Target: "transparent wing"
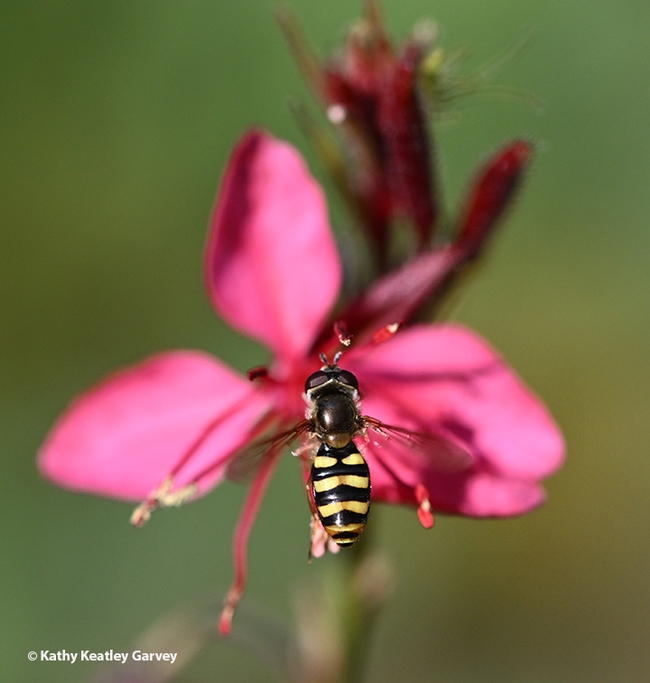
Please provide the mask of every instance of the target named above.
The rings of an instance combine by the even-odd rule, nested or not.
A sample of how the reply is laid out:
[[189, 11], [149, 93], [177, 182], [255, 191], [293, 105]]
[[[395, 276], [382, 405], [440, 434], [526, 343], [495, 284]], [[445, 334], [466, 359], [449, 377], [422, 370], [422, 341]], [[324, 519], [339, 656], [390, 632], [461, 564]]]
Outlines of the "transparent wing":
[[265, 458], [275, 455], [284, 448], [288, 447], [292, 442], [309, 430], [310, 422], [303, 420], [290, 429], [278, 433], [270, 437], [256, 441], [242, 451], [231, 461], [226, 469], [226, 477], [232, 481], [239, 482], [250, 480], [258, 470], [261, 463]]
[[459, 443], [440, 433], [416, 431], [383, 423], [375, 418], [364, 415], [363, 420], [367, 430], [366, 439], [376, 450], [377, 455], [381, 455], [381, 450], [385, 450], [386, 457], [394, 457], [412, 463], [414, 458], [420, 461], [421, 466], [434, 469], [442, 473], [449, 474], [459, 472], [468, 468], [474, 463], [474, 456]]

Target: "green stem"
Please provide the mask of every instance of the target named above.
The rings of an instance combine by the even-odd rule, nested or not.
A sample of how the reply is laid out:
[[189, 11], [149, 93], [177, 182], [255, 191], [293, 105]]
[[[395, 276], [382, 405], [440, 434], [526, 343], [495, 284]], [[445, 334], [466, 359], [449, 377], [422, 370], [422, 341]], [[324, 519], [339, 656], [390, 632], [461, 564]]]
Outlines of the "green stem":
[[374, 538], [377, 519], [366, 529], [357, 546], [347, 553], [345, 558], [341, 557], [343, 567], [339, 575], [339, 594], [337, 619], [343, 647], [340, 683], [360, 683], [364, 676], [372, 633], [377, 617], [390, 589], [390, 576], [386, 564], [374, 551]]

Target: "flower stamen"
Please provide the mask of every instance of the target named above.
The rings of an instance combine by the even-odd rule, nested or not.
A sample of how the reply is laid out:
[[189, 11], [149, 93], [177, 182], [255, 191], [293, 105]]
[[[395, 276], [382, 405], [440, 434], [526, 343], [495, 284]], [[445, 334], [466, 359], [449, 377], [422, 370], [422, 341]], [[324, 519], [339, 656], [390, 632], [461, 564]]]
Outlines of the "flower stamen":
[[346, 323], [343, 321], [338, 321], [334, 323], [334, 332], [340, 344], [347, 347], [352, 343], [353, 337], [348, 331]]
[[153, 511], [158, 508], [158, 501], [151, 497], [139, 505], [133, 512], [130, 519], [130, 523], [138, 528], [143, 526], [150, 518]]
[[260, 468], [249, 490], [240, 519], [236, 528], [233, 543], [233, 549], [235, 576], [233, 583], [226, 596], [224, 607], [219, 617], [218, 626], [220, 633], [225, 636], [229, 635], [231, 628], [231, 623], [237, 606], [243, 595], [246, 585], [248, 569], [247, 564], [247, 551], [248, 541], [253, 524], [257, 516], [261, 502], [282, 450], [282, 446], [274, 450], [263, 460]]
[[169, 475], [163, 482], [158, 489], [153, 492], [150, 497], [138, 506], [133, 512], [130, 520], [132, 525], [139, 527], [143, 526], [149, 519], [152, 512], [160, 507], [174, 507], [182, 505], [194, 497], [198, 489], [195, 483], [191, 483], [175, 491], [171, 490], [173, 483], [173, 478]]
[[422, 483], [418, 483], [415, 489], [415, 496], [418, 503], [418, 518], [423, 527], [427, 529], [432, 528], [435, 523], [434, 517], [431, 511], [432, 509], [429, 497], [429, 493], [426, 487]]
[[[316, 513], [312, 512], [310, 523], [310, 545], [308, 553], [308, 562], [311, 562], [312, 558], [318, 559], [328, 552], [335, 554], [340, 551], [340, 547], [329, 535], [325, 530], [321, 522]], [[308, 497], [311, 497], [311, 491], [308, 487]]]
[[401, 321], [386, 325], [377, 330], [371, 337], [369, 344], [373, 346], [378, 345], [390, 339], [400, 330], [403, 325], [403, 321]]
[[268, 367], [264, 366], [255, 366], [247, 371], [247, 377], [251, 382], [257, 379], [267, 379], [269, 375]]
[[[247, 393], [227, 410], [216, 417], [207, 425], [172, 469], [169, 475], [170, 479], [176, 476], [184, 466], [206, 441], [212, 433], [228, 419], [239, 412], [244, 405], [250, 400], [250, 394]], [[162, 489], [165, 482], [159, 487]], [[194, 481], [198, 481], [198, 476]]]
[[[142, 527], [148, 521], [155, 510], [161, 507], [174, 507], [182, 505], [194, 497], [199, 488], [199, 481], [223, 465], [224, 461], [232, 457], [232, 452], [226, 453], [223, 457], [212, 463], [201, 471], [186, 485], [172, 492], [174, 479], [182, 468], [222, 423], [234, 414], [248, 398], [248, 394], [243, 400], [236, 403], [233, 407], [210, 422], [203, 430], [158, 487], [133, 512], [130, 519], [131, 524], [137, 527]], [[261, 420], [256, 429], [251, 431], [249, 439], [260, 433], [267, 423], [265, 420]]]

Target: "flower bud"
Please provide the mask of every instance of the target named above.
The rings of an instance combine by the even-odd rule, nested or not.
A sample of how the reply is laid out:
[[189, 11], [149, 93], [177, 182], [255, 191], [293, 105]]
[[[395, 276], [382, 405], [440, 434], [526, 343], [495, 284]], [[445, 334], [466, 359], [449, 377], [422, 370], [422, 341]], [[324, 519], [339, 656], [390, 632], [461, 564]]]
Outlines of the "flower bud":
[[463, 252], [465, 260], [473, 259], [480, 253], [502, 214], [511, 203], [512, 196], [520, 182], [533, 151], [532, 144], [524, 140], [517, 140], [507, 145], [492, 156], [479, 172], [473, 188], [468, 197], [464, 214], [461, 218], [454, 247]]

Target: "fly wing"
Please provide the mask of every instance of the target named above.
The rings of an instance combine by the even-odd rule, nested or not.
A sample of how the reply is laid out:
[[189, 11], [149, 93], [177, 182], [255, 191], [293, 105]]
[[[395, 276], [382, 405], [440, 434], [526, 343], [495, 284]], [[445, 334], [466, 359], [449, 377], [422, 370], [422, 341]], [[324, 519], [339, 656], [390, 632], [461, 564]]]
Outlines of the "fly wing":
[[226, 475], [229, 480], [236, 482], [248, 481], [253, 478], [263, 460], [267, 457], [271, 457], [279, 453], [282, 449], [287, 447], [296, 439], [307, 432], [310, 426], [310, 421], [303, 420], [290, 429], [278, 433], [270, 437], [256, 441], [239, 453], [229, 464], [226, 470]]
[[419, 459], [425, 467], [434, 469], [445, 474], [453, 474], [464, 470], [471, 466], [475, 460], [474, 456], [459, 442], [439, 432], [432, 432], [414, 431], [401, 427], [385, 424], [375, 418], [364, 416], [363, 420], [368, 430], [365, 438], [379, 451], [384, 448], [387, 455], [405, 460]]

